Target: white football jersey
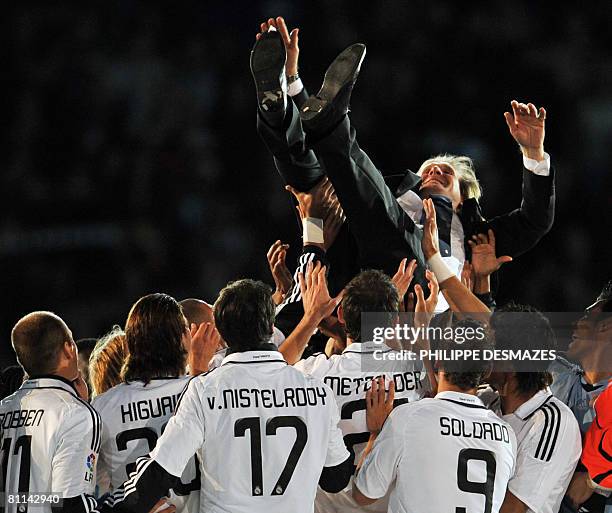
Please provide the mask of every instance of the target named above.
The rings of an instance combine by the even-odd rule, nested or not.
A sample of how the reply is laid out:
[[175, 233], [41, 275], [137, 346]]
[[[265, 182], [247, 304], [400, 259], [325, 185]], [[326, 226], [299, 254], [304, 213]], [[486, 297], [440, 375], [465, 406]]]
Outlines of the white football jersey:
[[317, 484], [324, 466], [337, 466], [349, 457], [338, 426], [339, 416], [332, 392], [321, 380], [305, 375], [287, 364], [279, 352], [264, 350], [232, 353], [226, 356], [219, 368], [192, 379], [181, 397], [175, 413], [150, 456], [171, 475], [179, 475], [195, 452], [202, 464], [201, 511], [212, 512], [312, 513]]
[[[152, 451], [174, 411], [179, 398], [190, 378], [186, 376], [177, 378], [161, 378], [153, 379], [147, 384], [141, 381], [134, 381], [117, 385], [94, 399], [92, 405], [99, 413], [103, 421], [102, 438], [98, 468], [98, 482], [100, 494], [119, 487], [135, 469], [136, 460]], [[181, 476], [182, 485], [174, 490], [170, 502], [176, 505], [179, 512], [196, 513], [199, 508], [200, 474], [199, 463], [193, 457]]]
[[[100, 441], [101, 425], [99, 415], [84, 401], [80, 399], [71, 383], [58, 376], [45, 376], [25, 381], [19, 390], [0, 402], [1, 461], [2, 473], [3, 511], [25, 513], [29, 504], [19, 505], [9, 500], [11, 494], [60, 494], [64, 498], [77, 497], [82, 494], [94, 494], [96, 467]], [[52, 503], [36, 504], [36, 511], [51, 512]]]
[[[376, 350], [386, 354], [394, 350], [384, 345], [367, 342], [365, 343], [352, 343], [339, 355], [334, 355], [329, 358], [324, 354], [316, 355], [298, 362], [293, 366], [305, 373], [320, 378], [332, 389], [340, 412], [340, 424], [346, 447], [353, 453], [355, 467], [358, 462], [370, 436], [366, 423], [366, 410], [365, 393], [370, 387], [372, 378], [382, 375], [387, 377], [387, 389], [390, 379], [395, 383], [395, 405], [416, 401], [422, 398], [431, 388], [421, 361], [397, 360], [390, 366], [388, 361], [381, 361], [374, 358]], [[319, 489], [317, 493], [316, 510], [321, 512], [340, 511], [344, 512], [357, 511], [387, 511], [387, 500], [381, 500], [365, 508], [357, 504], [352, 498], [351, 490], [352, 480], [346, 489], [337, 495]]]
[[534, 513], [557, 513], [580, 456], [582, 447], [579, 426], [571, 410], [553, 395], [548, 388], [537, 392], [531, 399], [524, 403], [511, 414], [502, 416], [515, 430], [518, 443], [516, 470], [515, 474], [508, 484], [508, 490], [529, 507], [528, 511]]
[[382, 497], [395, 480], [396, 487], [392, 490], [389, 504], [389, 513], [438, 513], [443, 512], [466, 513], [497, 513], [504, 500], [507, 484], [514, 472], [516, 453], [516, 437], [511, 427], [483, 405], [475, 395], [446, 391], [437, 394], [433, 399], [426, 398], [416, 402], [399, 406], [390, 415], [356, 478], [356, 486], [368, 498]]
[[[224, 348], [217, 351], [213, 356], [209, 363], [208, 371], [212, 370], [220, 366], [228, 351], [228, 348]], [[282, 331], [275, 327], [273, 327], [273, 334], [268, 343], [273, 345], [277, 348], [285, 341], [285, 337]]]

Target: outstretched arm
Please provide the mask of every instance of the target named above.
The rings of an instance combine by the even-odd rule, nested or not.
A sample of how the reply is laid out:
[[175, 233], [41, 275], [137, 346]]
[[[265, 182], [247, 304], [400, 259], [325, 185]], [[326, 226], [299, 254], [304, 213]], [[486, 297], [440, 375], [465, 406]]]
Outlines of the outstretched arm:
[[322, 320], [331, 315], [341, 299], [341, 295], [334, 298], [330, 297], [327, 287], [327, 283], [325, 275], [326, 269], [318, 262], [314, 267], [311, 261], [307, 266], [305, 275], [301, 274], [298, 277], [304, 309], [304, 316], [293, 331], [280, 346], [279, 350], [290, 365], [295, 364], [301, 357], [312, 335]]
[[499, 253], [517, 256], [523, 253], [535, 245], [543, 235], [549, 231], [553, 224], [555, 196], [554, 181], [554, 173], [550, 165], [550, 157], [544, 150], [546, 110], [541, 106], [538, 110], [532, 102], [527, 104], [511, 101], [512, 112], [505, 112], [504, 116], [511, 135], [518, 144], [523, 155], [523, 181], [522, 200], [520, 208], [490, 220], [489, 225], [496, 232]]
[[526, 158], [541, 162], [545, 160], [544, 144], [546, 111], [543, 106], [537, 109], [533, 103], [524, 104], [513, 100], [511, 103], [512, 113], [505, 112], [504, 117], [508, 126], [511, 135], [519, 145], [522, 153]]
[[486, 313], [485, 319], [491, 311], [469, 290], [463, 285], [460, 281], [446, 266], [442, 260], [439, 251], [435, 208], [431, 199], [424, 199], [423, 204], [426, 217], [423, 233], [422, 245], [423, 253], [429, 266], [436, 276], [441, 290], [446, 291], [452, 302], [460, 312], [473, 314], [480, 313]]
[[284, 244], [278, 239], [270, 248], [267, 254], [268, 265], [275, 284], [275, 291], [272, 298], [276, 306], [281, 304], [292, 287], [293, 281], [291, 274], [286, 264], [286, 257], [289, 244]]

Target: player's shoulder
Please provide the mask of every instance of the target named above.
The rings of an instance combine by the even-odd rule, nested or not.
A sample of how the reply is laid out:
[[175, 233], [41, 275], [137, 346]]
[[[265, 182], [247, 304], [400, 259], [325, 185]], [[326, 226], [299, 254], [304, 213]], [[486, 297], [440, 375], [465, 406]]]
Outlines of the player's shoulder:
[[530, 442], [535, 448], [534, 457], [545, 461], [550, 461], [557, 445], [559, 440], [573, 440], [579, 443], [580, 437], [580, 431], [578, 423], [571, 409], [560, 400], [553, 396], [549, 396], [551, 397], [531, 413], [525, 420], [530, 422], [529, 430]]
[[531, 420], [532, 426], [532, 431], [538, 431], [538, 432], [551, 430], [558, 431], [560, 426], [567, 425], [571, 428], [575, 428], [576, 432], [580, 431], [577, 422], [577, 421], [571, 409], [561, 400], [554, 396], [550, 396], [548, 400], [534, 410], [527, 420]]
[[582, 369], [578, 364], [574, 363], [560, 355], [556, 355], [558, 356], [549, 364], [547, 371], [554, 375], [563, 375], [567, 374], [569, 375], [580, 376], [582, 373]]
[[435, 400], [431, 398], [424, 398], [419, 401], [404, 403], [394, 407], [387, 420], [385, 425], [389, 424], [389, 429], [398, 434], [410, 434], [422, 432], [423, 426], [435, 415], [439, 413]]
[[63, 409], [61, 421], [58, 427], [61, 436], [68, 434], [76, 438], [80, 438], [85, 437], [90, 445], [91, 450], [95, 452], [99, 452], [101, 438], [102, 422], [100, 413], [91, 405], [86, 401], [74, 395], [68, 393], [61, 398], [65, 401], [68, 407]]
[[583, 371], [581, 367], [561, 356], [557, 356], [557, 358], [550, 363], [547, 369], [553, 379], [552, 383], [550, 387], [554, 395], [568, 402], [572, 390], [580, 381]]
[[21, 394], [20, 389], [18, 389], [11, 394], [5, 397], [1, 400], [0, 401], [0, 411], [12, 409], [12, 405], [17, 399], [18, 401]]
[[407, 420], [411, 418], [421, 417], [431, 415], [435, 412], [436, 413], [440, 411], [440, 406], [435, 398], [422, 398], [421, 400], [400, 404], [393, 409], [392, 414], [399, 418]]
[[329, 357], [324, 353], [320, 353], [316, 353], [306, 358], [299, 361], [292, 366], [294, 368], [306, 374], [315, 373], [320, 374], [325, 373], [330, 370], [337, 359], [338, 355], [333, 355]]
[[532, 420], [534, 424], [542, 424], [547, 419], [554, 422], [558, 418], [564, 421], [571, 419], [575, 419], [574, 415], [570, 408], [562, 401], [553, 395], [550, 396], [539, 406], [530, 414], [529, 414], [525, 420]]
[[189, 375], [182, 377], [181, 382], [179, 401], [188, 393], [200, 393], [205, 390], [210, 389], [216, 390], [218, 388], [220, 379], [222, 379], [226, 369], [222, 367], [216, 367], [204, 372], [194, 375]]
[[103, 393], [96, 396], [92, 399], [91, 404], [98, 412], [108, 407], [118, 401], [125, 396], [126, 392], [126, 383], [120, 383], [113, 387]]
[[[285, 375], [287, 376], [287, 380], [294, 381], [296, 385], [311, 386], [324, 386], [322, 378], [319, 373], [313, 374], [295, 367], [288, 365], [284, 370]], [[321, 362], [328, 360], [325, 355], [318, 355], [314, 358], [321, 358]]]
[[78, 397], [76, 390], [65, 385], [59, 386], [48, 385], [50, 386], [41, 386], [28, 389], [26, 386], [17, 392], [52, 409], [73, 415], [79, 415], [83, 416], [94, 410], [88, 402]]

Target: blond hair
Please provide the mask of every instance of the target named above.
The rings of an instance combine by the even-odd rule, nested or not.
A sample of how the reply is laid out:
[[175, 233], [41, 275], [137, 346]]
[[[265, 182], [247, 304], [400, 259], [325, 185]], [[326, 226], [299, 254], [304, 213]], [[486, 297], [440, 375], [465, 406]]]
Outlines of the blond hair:
[[450, 154], [440, 154], [426, 160], [420, 167], [417, 173], [420, 177], [425, 168], [434, 163], [445, 164], [449, 165], [454, 171], [459, 181], [461, 195], [463, 200], [471, 198], [479, 200], [482, 195], [482, 189], [476, 175], [473, 162], [471, 158], [466, 156], [458, 156]]
[[121, 370], [127, 357], [128, 351], [125, 339], [125, 334], [119, 326], [114, 326], [112, 330], [99, 339], [90, 357], [89, 364], [90, 382], [92, 389], [92, 397], [100, 395], [121, 382]]

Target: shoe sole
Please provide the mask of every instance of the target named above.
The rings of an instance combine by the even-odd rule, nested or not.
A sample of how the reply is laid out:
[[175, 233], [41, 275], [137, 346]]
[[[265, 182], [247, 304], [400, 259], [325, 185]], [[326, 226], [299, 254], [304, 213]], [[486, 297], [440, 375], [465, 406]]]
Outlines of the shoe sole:
[[285, 71], [286, 55], [284, 45], [278, 32], [269, 32], [262, 35], [253, 48], [250, 58], [250, 67], [255, 83], [259, 105], [266, 112], [274, 112], [284, 109], [285, 103], [285, 94], [283, 86], [285, 82]]
[[366, 51], [365, 45], [361, 44], [354, 44], [344, 50], [336, 58], [328, 68], [325, 74], [322, 86], [317, 95], [308, 99], [302, 111], [303, 120], [308, 120], [313, 118], [328, 106], [345, 86], [355, 81], [359, 73], [361, 65], [365, 57]]

